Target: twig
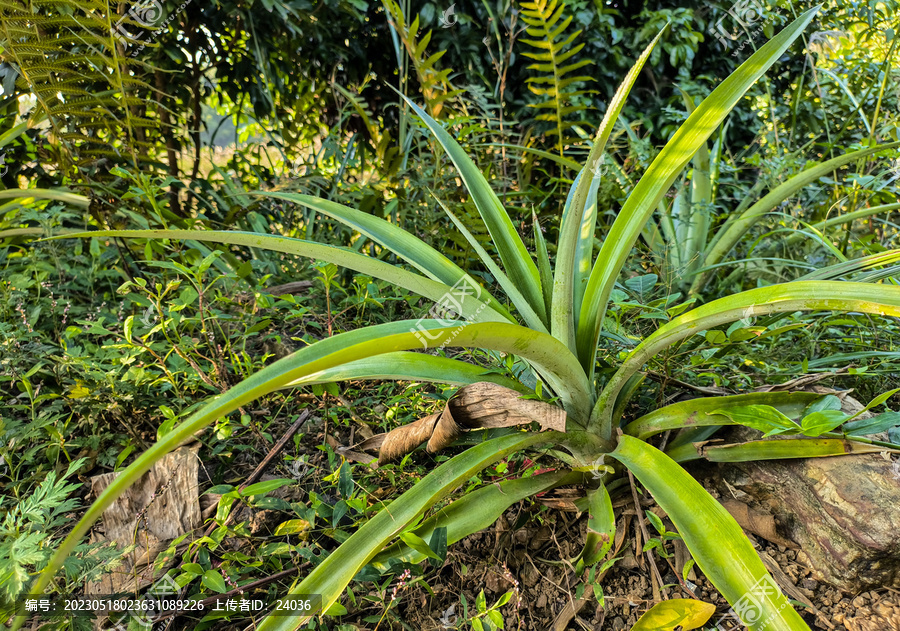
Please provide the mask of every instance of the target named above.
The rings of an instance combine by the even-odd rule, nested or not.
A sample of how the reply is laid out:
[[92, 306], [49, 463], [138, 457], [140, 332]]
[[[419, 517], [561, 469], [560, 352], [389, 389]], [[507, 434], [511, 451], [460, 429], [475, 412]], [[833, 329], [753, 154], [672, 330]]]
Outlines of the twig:
[[281, 452], [288, 442], [306, 422], [310, 416], [309, 410], [304, 410], [296, 421], [273, 447], [248, 478], [246, 482], [238, 488], [242, 490], [257, 480], [262, 474], [273, 459]]
[[[648, 531], [645, 524], [633, 475], [629, 469], [628, 474], [630, 483], [636, 512], [636, 518], [644, 538], [645, 543], [650, 540]], [[665, 584], [652, 555], [652, 550], [644, 551], [659, 586], [659, 593], [665, 601], [669, 599], [663, 588]]]

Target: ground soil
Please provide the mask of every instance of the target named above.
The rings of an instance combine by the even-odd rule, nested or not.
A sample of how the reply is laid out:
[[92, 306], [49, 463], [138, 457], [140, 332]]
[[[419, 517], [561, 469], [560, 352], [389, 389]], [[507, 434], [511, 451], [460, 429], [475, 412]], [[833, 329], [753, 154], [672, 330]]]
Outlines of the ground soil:
[[[600, 582], [605, 602], [601, 605], [590, 588], [579, 590], [588, 572], [579, 577], [567, 560], [577, 557], [583, 545], [586, 528], [586, 514], [556, 509], [571, 504], [563, 489], [561, 498], [544, 498], [542, 503], [518, 503], [490, 528], [453, 544], [440, 571], [427, 573], [428, 588], [414, 583], [398, 590], [398, 600], [379, 625], [379, 630], [438, 631], [473, 628], [460, 622], [463, 594], [472, 613], [477, 596], [483, 589], [489, 606], [511, 589], [515, 595], [501, 610], [505, 630], [542, 631], [630, 630], [641, 615], [662, 598], [696, 598], [716, 605], [717, 611], [705, 628], [727, 631], [747, 628], [736, 623], [728, 604], [695, 567], [683, 581], [682, 569], [689, 558], [685, 548], [668, 560], [654, 554], [657, 570], [652, 570], [648, 557], [635, 542], [642, 537], [630, 492], [614, 502], [620, 531], [626, 533], [617, 556], [621, 557]], [[885, 587], [861, 593], [846, 593], [812, 578], [813, 571], [798, 561], [796, 551], [747, 534], [768, 565], [769, 570], [811, 628], [832, 631], [900, 631], [900, 589]], [[369, 631], [375, 626], [361, 621], [367, 614], [382, 612], [351, 611], [341, 622]], [[640, 513], [650, 509], [664, 518], [664, 513], [648, 498], [641, 501]], [[667, 589], [660, 591], [654, 577], [657, 571]], [[378, 591], [372, 590], [373, 600], [378, 601]], [[365, 593], [365, 589], [357, 589], [357, 598]], [[666, 548], [672, 554], [674, 545], [670, 542]], [[676, 529], [666, 520], [667, 530]], [[643, 527], [653, 532], [647, 520]], [[353, 444], [346, 436], [342, 444]]]
[[[494, 528], [471, 536], [453, 546], [438, 579], [430, 581], [434, 596], [423, 589], [407, 591], [397, 613], [409, 627], [423, 631], [441, 631], [461, 609], [459, 594], [463, 593], [471, 605], [482, 588], [490, 605], [506, 591], [519, 589], [519, 607], [515, 606], [516, 599], [502, 609], [506, 629], [535, 631], [560, 630], [630, 630], [641, 614], [655, 603], [649, 562], [644, 554], [636, 559], [627, 542], [619, 554], [624, 557], [603, 579], [604, 607], [594, 597], [580, 604], [575, 598], [579, 581], [569, 567], [558, 565], [560, 558], [573, 558], [583, 542], [584, 518], [565, 513], [559, 514], [556, 529], [534, 523], [514, 533], [503, 528], [517, 516], [511, 510]], [[886, 588], [859, 594], [848, 594], [810, 578], [811, 570], [797, 562], [795, 551], [761, 541], [757, 541], [783, 574], [778, 574], [779, 582], [787, 580], [818, 610], [817, 614], [801, 606], [797, 607], [811, 628], [833, 631], [877, 631], [900, 630], [900, 590]], [[686, 583], [678, 580], [668, 562], [655, 557], [664, 582], [673, 586], [666, 590], [668, 598], [697, 598], [717, 605], [717, 613], [706, 627], [730, 631], [745, 628], [735, 624], [727, 603], [701, 575]], [[577, 614], [559, 621], [560, 612], [576, 603]], [[453, 614], [446, 614], [454, 604]]]

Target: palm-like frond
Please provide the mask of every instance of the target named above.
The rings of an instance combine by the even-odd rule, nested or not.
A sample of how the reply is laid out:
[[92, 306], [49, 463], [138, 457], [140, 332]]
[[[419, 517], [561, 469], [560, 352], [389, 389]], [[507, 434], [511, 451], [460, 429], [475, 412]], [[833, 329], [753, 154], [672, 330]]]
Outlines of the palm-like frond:
[[462, 89], [454, 89], [449, 79], [451, 69], [439, 69], [437, 64], [446, 51], [441, 51], [428, 56], [426, 51], [431, 38], [431, 30], [422, 37], [418, 38], [419, 20], [418, 14], [410, 24], [406, 24], [405, 17], [399, 5], [392, 0], [383, 0], [390, 19], [410, 59], [420, 85], [420, 89], [426, 103], [426, 109], [431, 117], [438, 118], [445, 101], [462, 93]]

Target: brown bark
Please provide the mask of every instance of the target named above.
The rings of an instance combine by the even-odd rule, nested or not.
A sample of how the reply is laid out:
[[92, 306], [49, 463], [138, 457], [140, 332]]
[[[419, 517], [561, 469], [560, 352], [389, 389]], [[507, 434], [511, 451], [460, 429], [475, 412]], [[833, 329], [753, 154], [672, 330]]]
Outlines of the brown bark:
[[[775, 537], [768, 537], [757, 529], [757, 534], [783, 546], [789, 540], [798, 546], [798, 560], [808, 566], [816, 579], [825, 581], [846, 591], [857, 593], [868, 589], [900, 586], [900, 469], [889, 454], [862, 454], [837, 457], [715, 464], [699, 476], [706, 486], [718, 492], [721, 501], [727, 506], [742, 503], [757, 517], [770, 514], [774, 519]], [[726, 441], [735, 442], [753, 437], [753, 429], [733, 429]]]

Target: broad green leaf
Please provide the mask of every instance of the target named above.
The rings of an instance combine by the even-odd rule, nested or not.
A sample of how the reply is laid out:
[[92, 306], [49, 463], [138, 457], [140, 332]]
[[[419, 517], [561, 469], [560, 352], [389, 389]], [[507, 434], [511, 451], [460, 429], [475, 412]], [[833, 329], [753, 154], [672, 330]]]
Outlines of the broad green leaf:
[[348, 614], [348, 610], [338, 602], [334, 602], [328, 607], [324, 610], [324, 615], [333, 617], [337, 617]]
[[589, 514], [585, 544], [581, 559], [585, 566], [591, 566], [604, 558], [611, 548], [615, 535], [615, 517], [610, 496], [606, 487], [601, 481], [599, 487], [588, 492]]
[[[571, 305], [579, 303], [586, 286], [580, 281], [587, 276], [587, 270], [581, 267], [589, 267], [593, 251], [593, 237], [596, 226], [597, 209], [595, 204], [588, 203], [591, 192], [595, 195], [601, 178], [599, 170], [604, 158], [607, 143], [633, 85], [656, 44], [668, 26], [667, 24], [647, 46], [618, 88], [609, 105], [596, 135], [584, 167], [573, 184], [574, 193], [570, 204], [566, 204], [561, 220], [551, 305], [551, 332], [575, 353], [575, 314]], [[579, 257], [578, 244], [584, 245]], [[589, 260], [583, 260], [585, 253]]]
[[695, 480], [682, 468], [659, 450], [637, 439], [623, 434], [611, 456], [623, 463], [652, 495], [674, 524], [701, 571], [724, 597], [752, 630], [809, 631], [808, 627], [792, 607], [763, 565], [754, 549], [733, 517]]
[[132, 342], [132, 338], [134, 323], [134, 315], [129, 315], [126, 319], [123, 326], [123, 333], [126, 340], [130, 345]]
[[624, 284], [627, 288], [636, 293], [641, 301], [645, 300], [658, 281], [659, 277], [655, 274], [646, 274], [627, 279]]
[[750, 405], [748, 406], [738, 406], [716, 410], [713, 414], [721, 414], [731, 419], [733, 423], [743, 425], [762, 432], [767, 435], [779, 434], [788, 432], [799, 433], [801, 428], [798, 424], [770, 405]]
[[[421, 479], [418, 483], [365, 523], [348, 539], [291, 590], [290, 594], [322, 594], [324, 608], [339, 600], [347, 585], [362, 567], [367, 563], [392, 539], [400, 534], [413, 520], [483, 468], [519, 450], [554, 438], [554, 433], [538, 434], [517, 433], [482, 443], [452, 458]], [[309, 620], [310, 616], [278, 617], [269, 615], [258, 627], [259, 631], [293, 631]]]
[[841, 424], [847, 419], [847, 415], [843, 412], [839, 410], [820, 410], [812, 413], [804, 417], [801, 422], [802, 432], [805, 436], [816, 437], [826, 432], [830, 432]]
[[309, 522], [303, 519], [293, 519], [280, 523], [275, 530], [275, 536], [304, 534], [310, 530], [311, 526]]
[[828, 394], [817, 399], [806, 407], [803, 413], [803, 416], [816, 412], [827, 410], [841, 410], [842, 406], [840, 398], [834, 395]]
[[738, 395], [700, 398], [681, 402], [662, 407], [628, 424], [623, 431], [642, 440], [664, 431], [692, 427], [727, 425], [734, 422], [727, 416], [721, 411], [737, 407], [743, 407], [759, 405], [771, 406], [787, 417], [800, 417], [813, 402], [823, 399], [819, 394], [802, 392], [762, 392]]
[[481, 216], [498, 251], [503, 267], [537, 314], [546, 325], [548, 320], [544, 307], [543, 295], [540, 284], [539, 272], [505, 209], [485, 178], [465, 152], [442, 126], [404, 95], [404, 99], [429, 128], [455, 165]]
[[[348, 249], [299, 239], [236, 231], [141, 230], [125, 231], [103, 231], [69, 234], [55, 238], [76, 238], [113, 237], [193, 240], [264, 249], [322, 260], [392, 283], [437, 302], [442, 301], [453, 288], [446, 284], [432, 280], [409, 271]], [[461, 302], [463, 316], [474, 321], [510, 321], [504, 310], [498, 311], [469, 294], [461, 295], [453, 295]], [[489, 300], [489, 295], [482, 292], [485, 299]]]
[[861, 410], [852, 415], [848, 420], [851, 420], [859, 416], [865, 412], [884, 403], [892, 396], [898, 392], [900, 392], [900, 388], [896, 388], [877, 396], [872, 400]]
[[428, 558], [440, 560], [440, 558], [430, 547], [426, 541], [414, 533], [412, 532], [400, 533], [400, 539], [407, 545], [417, 552]]
[[849, 436], [863, 436], [885, 432], [896, 426], [900, 426], [900, 412], [894, 411], [888, 411], [870, 418], [857, 420], [847, 423], [842, 427], [842, 431]]
[[446, 559], [448, 551], [448, 527], [442, 526], [434, 529], [429, 540], [429, 548], [436, 553], [440, 562], [443, 563]]
[[264, 481], [249, 485], [240, 491], [240, 494], [245, 497], [264, 494], [285, 486], [296, 483], [296, 481], [292, 479], [275, 479]]
[[603, 390], [592, 413], [590, 424], [599, 428], [601, 438], [611, 440], [613, 423], [611, 403], [616, 401], [621, 390], [642, 365], [662, 350], [690, 336], [724, 324], [746, 318], [777, 313], [816, 309], [850, 311], [900, 317], [900, 287], [836, 281], [798, 281], [754, 289], [713, 301], [690, 311], [663, 325], [634, 349], [624, 361]]
[[633, 190], [617, 216], [605, 240], [591, 273], [578, 320], [577, 341], [578, 355], [586, 372], [592, 377], [595, 366], [596, 351], [610, 293], [619, 274], [637, 239], [654, 209], [687, 164], [746, 92], [800, 35], [818, 11], [817, 7], [807, 11], [764, 45], [716, 88], [694, 111], [657, 156]]
[[715, 605], [698, 600], [688, 599], [672, 599], [657, 603], [640, 617], [630, 631], [673, 631], [677, 628], [687, 631], [702, 627], [712, 616], [716, 610]]
[[203, 575], [201, 581], [204, 586], [211, 590], [219, 593], [223, 593], [227, 591], [227, 588], [224, 579], [220, 573], [216, 570], [210, 570], [206, 571]]

